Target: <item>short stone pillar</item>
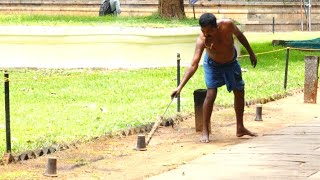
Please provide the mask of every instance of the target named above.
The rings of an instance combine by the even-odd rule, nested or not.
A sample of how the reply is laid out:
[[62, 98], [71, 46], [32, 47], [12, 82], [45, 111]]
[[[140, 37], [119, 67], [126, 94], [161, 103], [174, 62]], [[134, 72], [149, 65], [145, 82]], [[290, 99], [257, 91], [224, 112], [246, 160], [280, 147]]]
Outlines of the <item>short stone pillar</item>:
[[304, 103], [311, 103], [316, 104], [317, 96], [318, 78], [319, 56], [305, 56], [305, 73], [304, 92]]
[[46, 176], [53, 177], [57, 177], [57, 158], [55, 157], [49, 157], [48, 159], [47, 166], [46, 170], [44, 174]]
[[[194, 94], [194, 101], [195, 119], [195, 126], [196, 132], [201, 132], [203, 129], [203, 104], [206, 97], [207, 90], [205, 89], [199, 89], [195, 90], [193, 94]], [[211, 123], [209, 123], [209, 132], [211, 132]]]

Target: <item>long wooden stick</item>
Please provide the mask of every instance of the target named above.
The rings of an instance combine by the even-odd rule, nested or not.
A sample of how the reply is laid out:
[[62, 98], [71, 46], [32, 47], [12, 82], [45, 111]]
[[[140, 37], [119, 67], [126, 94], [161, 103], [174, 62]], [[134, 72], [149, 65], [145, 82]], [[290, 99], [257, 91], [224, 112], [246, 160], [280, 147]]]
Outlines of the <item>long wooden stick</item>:
[[174, 98], [172, 98], [165, 111], [160, 118], [159, 117], [153, 126], [148, 136], [146, 143], [146, 145], [148, 145], [152, 138], [152, 137], [156, 131], [159, 126], [161, 122], [162, 118], [166, 112], [173, 101]]

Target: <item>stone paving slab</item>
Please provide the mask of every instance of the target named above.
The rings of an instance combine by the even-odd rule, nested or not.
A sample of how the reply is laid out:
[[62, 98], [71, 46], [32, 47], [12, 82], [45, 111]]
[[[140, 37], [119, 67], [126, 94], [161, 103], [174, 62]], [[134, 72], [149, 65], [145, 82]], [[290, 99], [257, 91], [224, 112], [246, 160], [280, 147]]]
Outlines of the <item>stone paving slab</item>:
[[316, 118], [308, 123], [291, 126], [272, 133], [267, 134], [250, 140], [245, 143], [227, 147], [213, 154], [209, 154], [202, 157], [171, 171], [149, 178], [150, 180], [167, 179], [178, 179], [189, 180], [198, 179], [205, 180], [220, 179], [224, 180], [233, 179], [277, 179], [320, 179], [320, 119]]

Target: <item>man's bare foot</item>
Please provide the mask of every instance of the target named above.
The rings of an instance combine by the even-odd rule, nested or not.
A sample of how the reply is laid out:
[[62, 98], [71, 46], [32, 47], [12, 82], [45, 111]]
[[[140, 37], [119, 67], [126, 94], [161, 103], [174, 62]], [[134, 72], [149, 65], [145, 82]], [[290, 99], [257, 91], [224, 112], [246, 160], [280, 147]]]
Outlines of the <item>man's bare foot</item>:
[[241, 128], [243, 129], [238, 129], [236, 135], [237, 137], [241, 137], [245, 135], [251, 136], [254, 137], [259, 136], [255, 133], [251, 132], [245, 128]]
[[203, 132], [201, 138], [200, 137], [200, 142], [204, 143], [208, 143], [209, 141], [209, 133], [205, 132]]

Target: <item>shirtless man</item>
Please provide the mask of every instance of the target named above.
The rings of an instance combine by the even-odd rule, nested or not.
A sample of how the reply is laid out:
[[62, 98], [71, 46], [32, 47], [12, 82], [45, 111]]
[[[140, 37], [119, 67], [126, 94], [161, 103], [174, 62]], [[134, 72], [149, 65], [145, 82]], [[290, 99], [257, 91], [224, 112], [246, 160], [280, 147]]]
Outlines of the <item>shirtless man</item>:
[[209, 142], [209, 128], [208, 126], [210, 121], [214, 103], [217, 93], [217, 88], [225, 84], [229, 92], [233, 91], [234, 95], [234, 106], [236, 115], [237, 123], [236, 136], [239, 137], [246, 135], [253, 136], [257, 135], [245, 128], [243, 123], [244, 103], [244, 82], [242, 78], [240, 65], [237, 60], [237, 53], [234, 46], [233, 34], [235, 35], [240, 42], [246, 49], [249, 53], [252, 66], [255, 67], [257, 63], [256, 57], [246, 38], [243, 34], [231, 20], [225, 19], [217, 21], [215, 16], [210, 13], [206, 13], [200, 16], [199, 23], [202, 31], [197, 39], [194, 56], [190, 66], [188, 67], [180, 84], [171, 94], [172, 98], [178, 96], [184, 86], [196, 71], [204, 49], [206, 49], [203, 66], [205, 74], [205, 80], [207, 88], [207, 92], [203, 107], [203, 125], [202, 136], [199, 141], [206, 143]]

